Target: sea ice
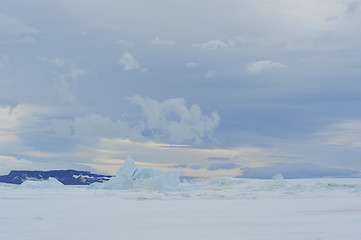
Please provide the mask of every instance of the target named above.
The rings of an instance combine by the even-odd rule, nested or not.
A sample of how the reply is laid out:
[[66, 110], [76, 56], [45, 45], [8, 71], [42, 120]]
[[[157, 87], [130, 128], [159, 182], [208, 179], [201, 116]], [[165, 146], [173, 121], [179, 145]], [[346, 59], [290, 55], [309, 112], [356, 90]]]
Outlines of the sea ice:
[[179, 179], [179, 171], [166, 171], [158, 170], [151, 168], [137, 168], [131, 156], [128, 156], [122, 166], [116, 171], [116, 175], [107, 182], [90, 184], [89, 188], [102, 189], [114, 189], [123, 190], [140, 188], [160, 190], [173, 190], [177, 188], [180, 182]]

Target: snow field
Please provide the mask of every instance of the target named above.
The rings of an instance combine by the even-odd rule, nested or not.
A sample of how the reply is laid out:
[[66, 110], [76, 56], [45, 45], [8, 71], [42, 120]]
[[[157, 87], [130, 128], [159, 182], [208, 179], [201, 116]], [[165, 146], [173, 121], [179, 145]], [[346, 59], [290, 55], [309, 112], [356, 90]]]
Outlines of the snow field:
[[206, 183], [181, 183], [178, 189], [170, 191], [143, 189], [115, 190], [93, 189], [77, 186], [64, 186], [60, 188], [25, 188], [21, 186], [0, 184], [0, 239], [16, 240], [69, 239], [125, 239], [129, 240], [146, 239], [294, 239], [334, 239], [355, 240], [360, 238], [361, 232], [359, 225], [361, 221], [361, 193], [358, 189], [361, 184], [361, 179], [326, 179], [272, 180], [228, 179], [213, 179]]

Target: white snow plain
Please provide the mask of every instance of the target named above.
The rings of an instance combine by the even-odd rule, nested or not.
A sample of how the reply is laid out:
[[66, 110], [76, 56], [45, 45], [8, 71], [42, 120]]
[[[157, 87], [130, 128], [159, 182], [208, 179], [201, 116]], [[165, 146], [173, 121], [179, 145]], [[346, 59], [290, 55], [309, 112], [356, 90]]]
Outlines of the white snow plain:
[[58, 186], [56, 182], [46, 184], [42, 187], [26, 184], [26, 187], [17, 185], [0, 184], [0, 239], [13, 240], [21, 240], [108, 239], [137, 240], [150, 239], [172, 240], [183, 239], [191, 240], [209, 239], [242, 239], [313, 240], [361, 240], [361, 179], [355, 178], [351, 179], [331, 178], [284, 180], [280, 175], [271, 180], [224, 178], [215, 178], [205, 182], [183, 182], [171, 187], [157, 187], [159, 176], [156, 185], [151, 184], [149, 172], [143, 175], [144, 179], [139, 182], [139, 178], [135, 179], [134, 171], [128, 171], [133, 178], [128, 180], [132, 186], [124, 190], [104, 188], [90, 188], [86, 186]]

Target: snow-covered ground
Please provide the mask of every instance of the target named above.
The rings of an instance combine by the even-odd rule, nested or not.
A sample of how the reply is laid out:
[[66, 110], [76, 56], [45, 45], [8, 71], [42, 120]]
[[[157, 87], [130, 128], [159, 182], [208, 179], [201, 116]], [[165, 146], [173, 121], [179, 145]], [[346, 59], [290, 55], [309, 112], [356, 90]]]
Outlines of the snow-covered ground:
[[0, 239], [9, 240], [104, 239], [121, 239], [125, 240], [142, 239], [198, 239], [275, 239], [348, 240], [361, 238], [361, 179], [315, 179], [283, 180], [279, 178], [272, 180], [262, 180], [220, 178], [201, 183], [181, 183], [175, 189], [161, 190], [142, 188], [123, 190], [89, 188], [82, 186], [61, 186], [54, 180], [40, 186], [32, 184], [16, 185], [0, 184]]

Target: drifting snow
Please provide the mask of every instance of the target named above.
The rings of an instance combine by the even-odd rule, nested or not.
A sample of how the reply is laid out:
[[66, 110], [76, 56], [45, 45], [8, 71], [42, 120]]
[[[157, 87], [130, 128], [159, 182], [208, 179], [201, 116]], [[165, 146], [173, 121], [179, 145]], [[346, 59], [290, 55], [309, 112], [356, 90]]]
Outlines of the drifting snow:
[[164, 171], [158, 170], [151, 168], [137, 168], [131, 156], [128, 156], [123, 164], [117, 171], [115, 177], [111, 178], [109, 181], [101, 183], [95, 183], [90, 185], [89, 188], [102, 189], [116, 189], [120, 190], [135, 189], [145, 188], [143, 189], [166, 190], [173, 190], [177, 188], [180, 182], [179, 179], [179, 172], [175, 171]]
[[55, 178], [49, 178], [48, 180], [36, 181], [32, 180], [28, 180], [24, 181], [21, 185], [21, 187], [26, 188], [62, 188], [64, 185]]

